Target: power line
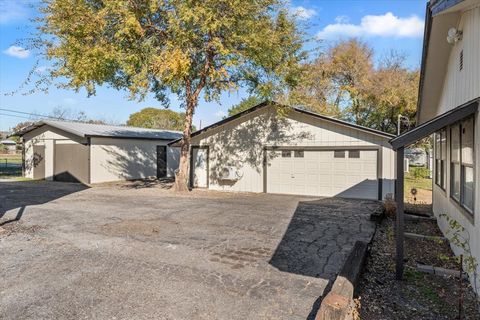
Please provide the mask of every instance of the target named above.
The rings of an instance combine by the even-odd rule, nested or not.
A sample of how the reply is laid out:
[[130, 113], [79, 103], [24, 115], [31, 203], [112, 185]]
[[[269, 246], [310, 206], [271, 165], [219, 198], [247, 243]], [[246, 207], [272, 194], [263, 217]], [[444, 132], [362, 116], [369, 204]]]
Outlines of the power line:
[[9, 112], [22, 114], [34, 116], [46, 118], [59, 119], [59, 117], [50, 116], [44, 115], [33, 113], [18, 111], [10, 109], [0, 108], [0, 111], [5, 111]]
[[13, 117], [25, 119], [32, 120], [30, 117], [22, 116], [18, 115], [14, 115], [8, 114], [0, 113], [0, 115], [4, 116], [8, 116]]

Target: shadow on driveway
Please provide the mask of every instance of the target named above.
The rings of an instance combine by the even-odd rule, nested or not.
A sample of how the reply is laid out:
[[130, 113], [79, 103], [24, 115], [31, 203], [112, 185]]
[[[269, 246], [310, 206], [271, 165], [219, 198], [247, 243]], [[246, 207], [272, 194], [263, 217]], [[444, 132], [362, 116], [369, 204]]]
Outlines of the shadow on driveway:
[[[73, 193], [87, 189], [88, 187], [79, 183], [73, 183], [38, 181], [14, 181], [10, 182], [0, 182], [0, 227], [12, 222], [19, 221], [22, 217], [27, 206], [43, 204], [57, 199]], [[14, 218], [6, 220], [1, 219], [10, 211], [16, 209], [18, 210]]]
[[369, 220], [370, 215], [380, 204], [376, 201], [333, 198], [326, 198], [317, 200], [299, 202], [286, 231], [274, 253], [270, 261], [271, 265], [282, 271], [312, 277], [333, 280], [342, 267], [347, 256], [357, 240], [370, 241], [375, 229], [375, 223]]

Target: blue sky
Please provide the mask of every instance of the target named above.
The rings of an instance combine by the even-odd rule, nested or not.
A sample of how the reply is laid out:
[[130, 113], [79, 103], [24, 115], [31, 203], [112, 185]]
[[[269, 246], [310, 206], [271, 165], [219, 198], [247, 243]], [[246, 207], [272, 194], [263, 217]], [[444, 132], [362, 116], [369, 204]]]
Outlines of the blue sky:
[[[355, 36], [368, 42], [375, 49], [377, 61], [392, 49], [406, 54], [409, 68], [419, 67], [421, 54], [425, 5], [425, 0], [309, 0], [300, 1], [290, 0], [288, 4], [292, 13], [305, 23], [307, 34], [313, 38], [318, 37], [323, 40], [321, 46], [325, 47], [339, 40]], [[5, 95], [19, 88], [36, 64], [35, 52], [26, 51], [18, 41], [28, 36], [33, 24], [29, 20], [34, 14], [35, 0], [0, 0], [0, 108], [43, 114], [48, 114], [56, 107], [68, 108], [74, 111], [85, 111], [90, 118], [98, 118], [117, 123], [124, 123], [130, 114], [146, 107], [160, 107], [159, 103], [151, 97], [142, 102], [128, 101], [126, 93], [107, 88], [100, 88], [96, 96], [88, 98], [84, 91], [76, 92], [68, 90], [53, 89], [46, 93]], [[223, 94], [219, 103], [201, 101], [194, 118], [194, 123], [199, 129], [201, 120], [202, 127], [220, 120], [226, 113], [230, 106], [237, 103], [248, 94], [242, 89], [238, 92]], [[5, 115], [0, 110], [0, 131], [9, 129], [25, 119]], [[178, 111], [182, 111], [176, 97], [172, 95], [170, 109]], [[46, 66], [39, 65], [36, 72], [42, 72]]]

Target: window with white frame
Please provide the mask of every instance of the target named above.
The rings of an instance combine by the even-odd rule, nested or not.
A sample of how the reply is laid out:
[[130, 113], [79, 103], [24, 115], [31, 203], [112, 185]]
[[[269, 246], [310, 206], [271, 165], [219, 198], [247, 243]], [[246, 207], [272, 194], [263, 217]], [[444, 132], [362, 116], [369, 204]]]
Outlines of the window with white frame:
[[445, 168], [446, 162], [446, 129], [443, 129], [435, 133], [435, 183], [444, 190], [446, 185], [446, 166]]
[[451, 127], [451, 186], [450, 196], [470, 213], [473, 213], [474, 203], [474, 186], [475, 182], [474, 175], [474, 122], [473, 118], [468, 118]]

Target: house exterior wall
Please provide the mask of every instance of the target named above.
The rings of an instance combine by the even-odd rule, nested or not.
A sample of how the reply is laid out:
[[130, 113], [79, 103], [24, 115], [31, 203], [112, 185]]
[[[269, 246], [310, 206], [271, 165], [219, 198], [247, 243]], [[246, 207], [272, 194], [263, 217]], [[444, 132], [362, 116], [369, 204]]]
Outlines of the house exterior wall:
[[[157, 171], [157, 166], [156, 145], [166, 145], [168, 141], [164, 140], [130, 139], [108, 138], [98, 138], [92, 137], [90, 140], [90, 162], [89, 166], [90, 174], [90, 179], [89, 183], [96, 183], [129, 179], [138, 179], [156, 175]], [[52, 181], [54, 173], [54, 154], [55, 145], [62, 144], [89, 144], [89, 139], [79, 137], [50, 126], [46, 125], [29, 132], [23, 136], [24, 142], [25, 171], [23, 176], [34, 179], [33, 164], [34, 153], [33, 148], [34, 145], [41, 146], [45, 146], [45, 178]], [[173, 177], [179, 163], [179, 148], [171, 148], [167, 147], [167, 177]]]
[[[462, 39], [452, 47], [450, 54], [447, 70], [444, 80], [443, 89], [436, 115], [438, 115], [467, 102], [480, 96], [480, 22], [480, 5], [462, 13], [458, 26], [451, 26], [463, 31]], [[463, 50], [463, 69], [460, 71], [460, 55]]]
[[25, 134], [23, 137], [24, 141], [24, 155], [25, 169], [24, 176], [28, 178], [34, 178], [33, 171], [33, 159], [34, 155], [33, 148], [34, 145], [45, 146], [45, 180], [52, 180], [54, 173], [54, 147], [55, 143], [68, 143], [70, 144], [87, 143], [87, 139], [76, 136], [50, 126], [43, 126]]
[[[91, 179], [90, 183], [97, 183], [124, 180], [139, 179], [150, 177], [156, 177], [157, 171], [157, 162], [156, 147], [159, 145], [166, 145], [168, 141], [160, 140], [126, 139], [95, 137], [91, 137], [90, 164], [90, 175]], [[173, 176], [173, 172], [178, 166], [178, 150], [167, 148], [167, 176]]]
[[[452, 48], [439, 104], [436, 109], [435, 116], [442, 114], [480, 96], [480, 6], [476, 6], [463, 12], [457, 29], [463, 30], [463, 38]], [[471, 254], [480, 263], [480, 168], [477, 161], [475, 161], [475, 201], [473, 218], [450, 197], [451, 191], [450, 179], [451, 175], [450, 162], [451, 157], [450, 146], [451, 138], [449, 129], [447, 128], [446, 190], [443, 190], [433, 182], [433, 211], [438, 220], [439, 227], [447, 237], [451, 237], [452, 233], [446, 220], [441, 215], [446, 214], [460, 223], [465, 229], [463, 236], [470, 239]], [[480, 150], [478, 142], [480, 138], [480, 117], [478, 113], [474, 117], [474, 131], [475, 151], [474, 155], [475, 159], [480, 159]], [[461, 248], [451, 245], [454, 252], [458, 255], [464, 253]], [[459, 56], [463, 49], [463, 71], [459, 67]], [[477, 286], [480, 291], [480, 280], [477, 276]], [[474, 277], [471, 273], [471, 282], [475, 282]], [[480, 266], [476, 272], [480, 273]]]
[[[272, 107], [258, 110], [205, 133], [200, 136], [192, 138], [192, 146], [209, 146], [209, 189], [218, 190], [248, 192], [264, 192], [264, 148], [272, 146], [331, 147], [370, 147], [375, 146], [381, 149], [382, 161], [381, 179], [383, 179], [382, 197], [389, 193], [394, 193], [394, 153], [388, 142], [388, 138], [365, 132], [349, 127], [333, 123], [296, 112], [290, 112], [287, 117], [277, 117], [277, 111]], [[218, 179], [220, 171], [226, 167], [235, 167], [240, 177], [235, 183], [223, 183]], [[267, 157], [273, 154], [266, 151]]]
[[[449, 229], [448, 221], [441, 215], [445, 214], [459, 222], [465, 228], [465, 232], [461, 235], [470, 240], [469, 244], [471, 248], [471, 255], [480, 263], [480, 185], [479, 181], [480, 177], [480, 167], [475, 160], [475, 197], [473, 217], [467, 212], [456, 202], [450, 197], [451, 193], [451, 186], [450, 182], [451, 174], [450, 162], [451, 158], [450, 145], [451, 139], [450, 130], [447, 130], [446, 177], [446, 189], [444, 190], [433, 182], [433, 193], [432, 197], [434, 214], [437, 218], [438, 224], [443, 233], [450, 239], [453, 235], [453, 231]], [[475, 141], [480, 141], [480, 126], [479, 128], [480, 118], [478, 111], [475, 117], [474, 137]], [[474, 155], [475, 159], [480, 159], [480, 148], [476, 142]], [[463, 250], [451, 244], [452, 249], [456, 255], [464, 254]], [[480, 280], [477, 276], [477, 286], [480, 291]], [[476, 271], [480, 276], [480, 266]], [[474, 282], [473, 275], [471, 275], [471, 281]]]

